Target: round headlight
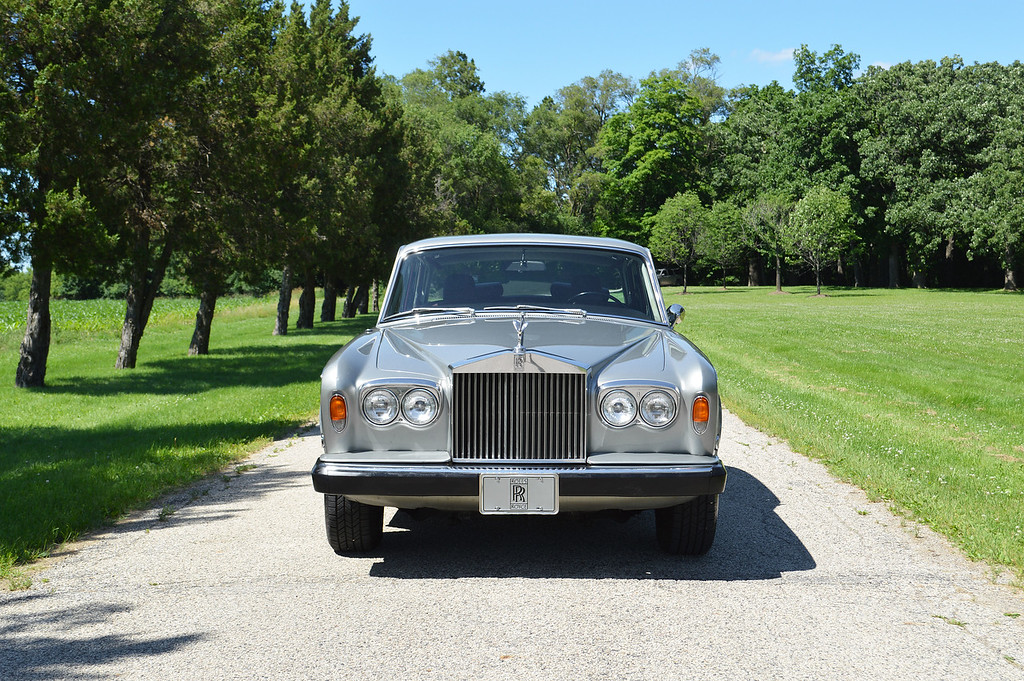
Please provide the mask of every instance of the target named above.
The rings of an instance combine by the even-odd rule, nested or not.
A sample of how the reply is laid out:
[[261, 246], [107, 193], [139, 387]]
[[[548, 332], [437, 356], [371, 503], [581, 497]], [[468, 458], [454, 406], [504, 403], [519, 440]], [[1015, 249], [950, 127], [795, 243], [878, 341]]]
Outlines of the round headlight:
[[600, 407], [603, 419], [610, 425], [614, 427], [623, 427], [632, 422], [636, 416], [637, 406], [635, 398], [628, 392], [621, 390], [616, 390], [609, 393], [602, 399]]
[[386, 425], [392, 422], [397, 417], [399, 408], [397, 399], [391, 391], [383, 389], [374, 389], [364, 397], [362, 405], [364, 416], [372, 423], [379, 425]]
[[640, 403], [640, 410], [641, 418], [649, 425], [655, 427], [664, 427], [674, 420], [677, 407], [676, 402], [672, 395], [665, 391], [659, 390], [654, 390], [645, 394]]
[[426, 425], [434, 419], [438, 412], [438, 401], [432, 392], [422, 389], [414, 389], [406, 393], [402, 401], [402, 412], [404, 417], [410, 424], [419, 426]]

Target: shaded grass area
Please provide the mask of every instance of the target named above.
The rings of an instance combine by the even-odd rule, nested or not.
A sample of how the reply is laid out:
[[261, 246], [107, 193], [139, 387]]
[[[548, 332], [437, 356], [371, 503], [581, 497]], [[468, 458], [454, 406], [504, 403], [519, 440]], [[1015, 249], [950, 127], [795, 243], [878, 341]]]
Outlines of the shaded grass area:
[[192, 330], [176, 313], [155, 320], [144, 334], [136, 370], [118, 371], [113, 368], [118, 346], [118, 329], [57, 330], [48, 365], [47, 388], [21, 391], [12, 386], [21, 334], [9, 331], [0, 346], [0, 365], [7, 376], [0, 388], [0, 575], [8, 576], [15, 565], [44, 555], [54, 545], [118, 517], [173, 487], [188, 483], [250, 453], [316, 416], [319, 374], [327, 359], [348, 339], [374, 323], [371, 316], [319, 325], [315, 330], [291, 331], [284, 337], [272, 337], [274, 304], [254, 299], [245, 305], [228, 306], [215, 317], [210, 356], [188, 357], [186, 353]]
[[666, 302], [681, 302], [688, 310], [681, 330], [704, 350], [718, 369], [723, 397], [728, 407], [749, 424], [788, 441], [796, 450], [822, 461], [836, 474], [946, 535], [971, 557], [1011, 567], [1019, 580], [1024, 576], [1024, 296], [994, 292], [834, 289], [827, 298], [812, 297], [813, 288], [791, 288], [792, 295], [773, 295], [770, 289], [696, 289], [697, 294], [683, 296], [674, 288], [666, 291]]

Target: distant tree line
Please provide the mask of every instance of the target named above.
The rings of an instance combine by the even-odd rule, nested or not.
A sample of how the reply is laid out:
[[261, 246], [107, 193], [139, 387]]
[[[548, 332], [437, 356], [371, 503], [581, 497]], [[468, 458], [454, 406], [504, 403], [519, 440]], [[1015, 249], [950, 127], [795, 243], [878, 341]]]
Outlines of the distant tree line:
[[660, 260], [691, 278], [760, 282], [774, 269], [777, 288], [795, 275], [854, 285], [994, 285], [1015, 289], [1024, 211], [1024, 75], [1020, 63], [965, 66], [958, 58], [870, 69], [858, 78], [859, 58], [837, 46], [820, 56], [805, 46], [795, 53], [795, 92], [774, 83], [728, 91], [717, 83], [718, 57], [705, 48], [639, 82], [609, 70], [566, 86], [530, 109], [520, 95], [487, 91], [472, 58], [453, 50], [399, 79], [374, 71], [370, 36], [358, 32], [348, 4], [319, 0], [310, 8], [260, 0], [99, 0], [0, 0], [0, 265], [9, 272], [31, 263], [27, 323], [16, 379], [18, 386], [43, 386], [50, 339], [49, 302], [54, 293], [118, 292], [127, 301], [117, 367], [133, 368], [154, 298], [164, 290], [188, 290], [199, 299], [191, 353], [206, 353], [218, 296], [274, 278], [280, 298], [274, 333], [287, 333], [293, 288], [301, 288], [297, 328], [314, 325], [317, 287], [323, 290], [320, 320], [333, 320], [340, 296], [344, 315], [369, 306], [399, 244], [422, 236], [479, 232], [530, 231], [617, 236], [648, 245]]

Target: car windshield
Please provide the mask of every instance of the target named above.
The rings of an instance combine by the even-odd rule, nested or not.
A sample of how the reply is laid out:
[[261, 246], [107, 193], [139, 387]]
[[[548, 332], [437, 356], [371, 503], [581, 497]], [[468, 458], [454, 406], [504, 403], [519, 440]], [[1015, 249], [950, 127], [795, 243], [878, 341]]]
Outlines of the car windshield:
[[414, 252], [402, 261], [389, 290], [383, 319], [415, 311], [427, 314], [455, 309], [476, 311], [500, 309], [526, 310], [537, 313], [550, 312], [600, 314], [658, 321], [654, 294], [644, 258], [632, 253], [596, 248], [553, 246], [490, 245], [441, 248]]

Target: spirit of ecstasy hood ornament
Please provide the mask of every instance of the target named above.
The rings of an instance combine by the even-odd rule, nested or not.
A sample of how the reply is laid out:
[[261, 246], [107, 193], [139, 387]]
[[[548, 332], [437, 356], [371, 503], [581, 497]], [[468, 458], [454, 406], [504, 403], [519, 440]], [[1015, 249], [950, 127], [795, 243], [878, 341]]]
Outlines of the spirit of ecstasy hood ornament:
[[524, 354], [525, 350], [523, 345], [525, 329], [527, 328], [528, 324], [525, 319], [525, 314], [518, 319], [512, 321], [517, 334], [517, 344], [513, 350], [513, 354]]

